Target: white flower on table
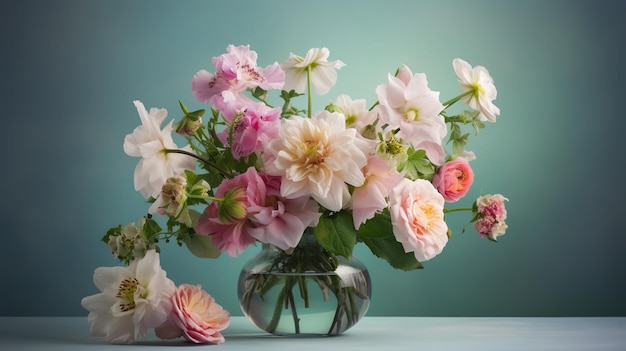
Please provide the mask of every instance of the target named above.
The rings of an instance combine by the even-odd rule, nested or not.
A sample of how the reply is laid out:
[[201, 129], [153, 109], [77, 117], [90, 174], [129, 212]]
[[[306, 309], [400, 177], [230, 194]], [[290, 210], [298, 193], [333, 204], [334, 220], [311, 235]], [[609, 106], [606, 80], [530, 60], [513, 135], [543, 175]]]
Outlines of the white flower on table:
[[89, 311], [88, 320], [91, 326], [90, 334], [95, 337], [99, 337], [110, 343], [131, 343], [136, 340], [145, 338], [147, 330], [159, 326], [166, 321], [172, 306], [171, 297], [176, 288], [175, 284], [166, 276], [166, 272], [160, 266], [159, 254], [154, 250], [149, 250], [143, 258], [134, 260], [128, 267], [100, 267], [96, 269], [93, 277], [95, 286], [102, 292], [82, 298], [81, 305]]

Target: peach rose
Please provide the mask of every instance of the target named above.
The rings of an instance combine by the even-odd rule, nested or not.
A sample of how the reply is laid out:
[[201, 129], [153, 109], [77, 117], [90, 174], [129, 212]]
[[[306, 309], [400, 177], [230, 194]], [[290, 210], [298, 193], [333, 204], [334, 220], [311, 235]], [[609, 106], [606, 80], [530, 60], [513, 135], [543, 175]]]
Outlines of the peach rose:
[[202, 289], [200, 285], [195, 286], [187, 284], [182, 284], [176, 290], [172, 297], [172, 308], [167, 321], [159, 327], [155, 329], [157, 336], [162, 339], [171, 339], [183, 336], [189, 341], [197, 343], [220, 344], [224, 342], [224, 337], [220, 332], [226, 328], [229, 324], [230, 314], [219, 305], [215, 301], [209, 294]]
[[443, 196], [446, 202], [455, 202], [464, 196], [465, 196], [473, 183], [474, 175], [468, 161], [464, 158], [459, 157], [454, 160], [445, 163], [433, 177], [432, 183]]
[[426, 261], [441, 253], [448, 240], [447, 232], [448, 228], [444, 218], [443, 210], [445, 201], [443, 197], [433, 186], [429, 181], [421, 179], [413, 181], [406, 178], [390, 191], [389, 197], [391, 221], [396, 240], [402, 244], [405, 252], [413, 252], [418, 261]]

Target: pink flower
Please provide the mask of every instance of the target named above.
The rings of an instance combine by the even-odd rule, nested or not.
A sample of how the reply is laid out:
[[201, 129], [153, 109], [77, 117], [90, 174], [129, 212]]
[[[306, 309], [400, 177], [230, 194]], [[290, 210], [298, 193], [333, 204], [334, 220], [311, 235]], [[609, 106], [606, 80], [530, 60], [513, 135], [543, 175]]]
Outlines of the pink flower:
[[224, 99], [224, 94], [246, 101], [250, 100], [241, 93], [249, 88], [260, 87], [265, 90], [274, 89], [281, 89], [284, 83], [285, 75], [277, 62], [264, 68], [257, 67], [257, 52], [249, 50], [249, 45], [245, 46], [237, 46], [229, 45], [227, 48], [227, 53], [213, 58], [212, 61], [216, 69], [214, 74], [210, 73], [205, 70], [198, 71], [193, 78], [191, 85], [194, 96], [198, 101], [206, 103]]
[[[195, 228], [198, 233], [211, 236], [212, 243], [222, 252], [227, 252], [231, 256], [236, 256], [243, 252], [247, 246], [255, 243], [255, 238], [249, 235], [246, 229], [250, 224], [247, 219], [247, 215], [232, 218], [227, 221], [221, 221], [219, 214], [219, 202], [212, 202], [205, 210], [204, 214], [201, 215]], [[215, 193], [215, 197], [222, 198], [229, 191], [235, 189], [243, 189], [245, 194], [241, 204], [246, 210], [246, 215], [250, 204], [254, 204], [262, 201], [265, 197], [266, 191], [264, 182], [252, 166], [248, 171], [231, 179], [225, 179], [218, 187]]]
[[321, 215], [318, 210], [318, 204], [308, 196], [304, 196], [291, 199], [280, 196], [281, 178], [277, 176], [261, 175], [265, 182], [267, 192], [265, 199], [261, 202], [252, 205], [248, 208], [250, 219], [254, 226], [245, 227], [249, 234], [261, 242], [272, 244], [284, 250], [295, 247], [299, 242], [306, 227], [317, 225], [318, 220]]
[[364, 174], [366, 178], [364, 185], [354, 189], [349, 206], [352, 210], [353, 214], [353, 222], [356, 230], [367, 220], [374, 217], [375, 213], [382, 211], [387, 205], [387, 197], [390, 191], [402, 180], [404, 176], [393, 168], [388, 167], [388, 162], [375, 155], [369, 156], [367, 165], [364, 169]]
[[464, 196], [465, 196], [473, 183], [474, 177], [474, 173], [467, 160], [459, 157], [442, 165], [438, 172], [433, 176], [432, 183], [443, 196], [447, 202], [455, 202]]
[[441, 253], [448, 240], [447, 232], [448, 228], [444, 218], [443, 208], [445, 202], [443, 197], [433, 186], [429, 181], [421, 179], [413, 181], [405, 178], [395, 187], [391, 191], [389, 195], [389, 206], [393, 230], [396, 240], [402, 244], [405, 252], [413, 252], [418, 261], [426, 261]]
[[224, 115], [230, 122], [226, 129], [218, 134], [219, 139], [226, 145], [231, 147], [231, 152], [236, 159], [247, 156], [254, 152], [259, 152], [263, 150], [264, 146], [272, 140], [279, 137], [281, 108], [271, 108], [264, 104], [260, 103], [254, 103], [247, 106], [242, 106], [238, 109], [238, 113], [232, 114], [224, 113]]
[[440, 165], [444, 162], [445, 152], [442, 145], [442, 141], [447, 133], [447, 128], [443, 118], [438, 114], [444, 109], [439, 100], [439, 92], [431, 91], [428, 87], [426, 75], [422, 73], [413, 74], [407, 66], [403, 66], [396, 77], [389, 75], [387, 84], [379, 85], [375, 90], [380, 103], [377, 107], [381, 121], [389, 125], [390, 129], [399, 129], [397, 136], [412, 144], [417, 149], [425, 150], [429, 160], [436, 165]]
[[231, 256], [235, 256], [257, 240], [263, 243], [270, 243], [284, 250], [295, 247], [298, 243], [306, 227], [316, 225], [320, 216], [317, 203], [309, 197], [299, 197], [288, 199], [280, 196], [280, 177], [271, 177], [257, 173], [254, 167], [250, 167], [246, 172], [231, 179], [224, 180], [218, 187], [216, 191], [216, 197], [222, 197], [228, 190], [236, 188], [244, 189], [245, 196], [242, 200], [245, 211], [245, 215], [225, 223], [219, 219], [219, 204], [215, 202], [208, 206], [204, 214], [198, 221], [196, 232], [211, 236], [213, 244], [221, 251], [227, 251]]
[[508, 227], [505, 222], [507, 216], [507, 212], [503, 201], [509, 201], [502, 194], [489, 195], [480, 196], [476, 201], [475, 206], [476, 210], [475, 211], [478, 218], [474, 223], [474, 227], [481, 237], [487, 237], [491, 240], [495, 241], [498, 236], [504, 235], [506, 230]]
[[155, 329], [157, 336], [162, 339], [170, 339], [182, 336], [189, 341], [196, 343], [220, 344], [225, 341], [223, 336], [220, 332], [229, 326], [230, 313], [225, 310], [206, 292], [199, 285], [195, 286], [186, 284], [182, 284], [177, 288], [172, 297], [172, 308], [167, 321]]

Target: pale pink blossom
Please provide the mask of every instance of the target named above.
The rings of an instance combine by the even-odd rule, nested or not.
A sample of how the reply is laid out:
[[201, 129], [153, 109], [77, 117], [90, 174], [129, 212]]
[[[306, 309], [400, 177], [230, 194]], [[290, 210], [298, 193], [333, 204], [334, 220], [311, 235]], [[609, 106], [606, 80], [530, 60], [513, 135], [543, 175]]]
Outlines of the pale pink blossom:
[[507, 215], [507, 213], [504, 202], [509, 200], [500, 194], [493, 195], [489, 194], [478, 197], [476, 201], [475, 205], [478, 218], [474, 224], [474, 227], [481, 237], [488, 237], [495, 242], [498, 236], [504, 235], [508, 226], [505, 222]]
[[155, 329], [157, 337], [164, 339], [170, 339], [177, 338], [182, 336], [190, 342], [212, 344], [214, 345], [223, 343], [225, 340], [221, 332], [228, 327], [230, 319], [230, 313], [222, 308], [223, 307], [215, 302], [214, 298], [202, 289], [200, 285], [181, 284], [172, 295], [172, 308], [167, 321]]
[[294, 248], [299, 242], [305, 229], [310, 226], [316, 226], [321, 215], [318, 210], [318, 204], [308, 196], [304, 196], [295, 198], [287, 198], [280, 196], [280, 177], [261, 174], [266, 186], [266, 195], [263, 201], [248, 206], [249, 218], [253, 225], [246, 227], [248, 233], [262, 243], [270, 243], [284, 250]]
[[262, 103], [254, 103], [246, 106], [242, 106], [238, 109], [238, 113], [229, 116], [225, 114], [225, 116], [229, 122], [225, 130], [217, 134], [219, 139], [227, 146], [230, 146], [233, 156], [237, 159], [248, 156], [254, 152], [261, 152], [266, 144], [272, 140], [278, 138], [280, 129], [280, 120], [281, 108], [271, 108]]
[[482, 66], [477, 66], [473, 67], [465, 61], [457, 57], [453, 61], [453, 67], [456, 73], [459, 78], [459, 82], [464, 92], [470, 91], [474, 92], [464, 97], [462, 101], [475, 110], [479, 111], [481, 120], [485, 121], [496, 122], [496, 116], [500, 114], [499, 108], [492, 103], [497, 98], [497, 91], [493, 79], [486, 68]]
[[236, 99], [249, 100], [242, 92], [250, 88], [260, 87], [265, 90], [274, 89], [281, 89], [284, 83], [285, 75], [277, 62], [264, 68], [257, 67], [257, 52], [249, 50], [249, 45], [243, 46], [237, 46], [229, 45], [226, 53], [212, 59], [215, 69], [215, 73], [210, 73], [205, 70], [198, 71], [193, 78], [191, 84], [193, 95], [198, 101], [207, 103], [226, 98], [222, 94], [229, 94]]
[[284, 90], [294, 90], [298, 93], [304, 93], [307, 85], [307, 70], [310, 70], [310, 76], [311, 82], [315, 90], [318, 95], [324, 95], [336, 84], [337, 76], [336, 70], [346, 65], [343, 62], [338, 60], [329, 62], [328, 58], [330, 54], [328, 48], [313, 48], [307, 51], [305, 58], [291, 53], [288, 59], [281, 66], [285, 73], [285, 79]]
[[176, 288], [174, 283], [166, 276], [166, 272], [160, 266], [159, 254], [154, 250], [148, 250], [143, 258], [133, 260], [128, 267], [100, 267], [95, 270], [93, 279], [96, 286], [101, 292], [82, 299], [81, 303], [83, 307], [89, 311], [88, 320], [90, 324], [90, 334], [111, 343], [131, 343], [146, 337], [148, 329], [156, 328], [167, 320], [171, 305], [171, 297]]
[[319, 204], [332, 211], [339, 211], [346, 205], [350, 198], [348, 185], [361, 186], [365, 180], [360, 168], [366, 165], [368, 152], [370, 145], [357, 136], [356, 130], [350, 128], [346, 129], [344, 115], [336, 112], [323, 111], [309, 118], [293, 116], [282, 123], [281, 130], [281, 138], [274, 140], [267, 145], [264, 155], [265, 172], [270, 175], [282, 176], [281, 196], [288, 198], [297, 198], [303, 196], [312, 196]]
[[172, 139], [173, 120], [161, 130], [160, 126], [167, 116], [167, 110], [154, 108], [148, 112], [140, 101], [134, 101], [142, 123], [132, 133], [127, 135], [124, 140], [124, 150], [127, 155], [142, 158], [136, 166], [134, 174], [134, 187], [146, 198], [158, 196], [163, 186], [168, 178], [182, 174], [185, 169], [195, 169], [195, 159], [189, 156], [177, 153], [167, 153], [165, 149], [178, 149], [190, 152], [191, 148], [188, 145], [179, 149]]
[[395, 167], [390, 168], [388, 162], [375, 155], [369, 156], [367, 166], [362, 170], [366, 178], [363, 186], [354, 189], [350, 202], [349, 207], [352, 211], [354, 228], [358, 229], [362, 223], [369, 219], [373, 218], [376, 213], [381, 211], [388, 206], [387, 198], [390, 191], [404, 178], [403, 174], [396, 171]]
[[445, 201], [443, 197], [428, 180], [418, 179], [414, 181], [405, 178], [396, 187], [392, 189], [389, 195], [389, 206], [393, 230], [396, 240], [401, 243], [406, 252], [413, 252], [417, 261], [426, 261], [441, 253], [448, 240], [447, 232], [448, 228], [444, 218], [443, 210]]
[[433, 175], [432, 183], [443, 196], [446, 201], [451, 203], [457, 201], [461, 198], [466, 195], [473, 183], [474, 177], [474, 173], [467, 160], [458, 156], [456, 159], [449, 161], [442, 165], [434, 176]]
[[389, 75], [387, 84], [381, 84], [376, 89], [376, 94], [380, 103], [377, 107], [380, 119], [383, 123], [388, 124], [390, 129], [399, 129], [397, 136], [411, 144], [417, 149], [424, 149], [430, 161], [436, 165], [440, 165], [444, 162], [445, 152], [442, 143], [447, 133], [447, 128], [443, 118], [439, 113], [443, 110], [443, 106], [439, 100], [439, 92], [430, 90], [425, 74], [421, 73], [413, 74], [407, 66], [403, 66], [396, 77]]

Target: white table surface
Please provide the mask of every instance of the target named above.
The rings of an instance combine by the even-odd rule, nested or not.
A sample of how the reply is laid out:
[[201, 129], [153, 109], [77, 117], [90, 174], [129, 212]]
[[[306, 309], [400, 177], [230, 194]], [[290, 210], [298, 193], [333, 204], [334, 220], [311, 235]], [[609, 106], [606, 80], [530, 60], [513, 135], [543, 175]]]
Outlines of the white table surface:
[[86, 317], [0, 317], [0, 350], [117, 350], [195, 350], [199, 347], [203, 350], [391, 350], [553, 350], [583, 351], [598, 350], [626, 350], [626, 317], [556, 318], [513, 318], [505, 317], [483, 318], [429, 317], [366, 317], [341, 336], [329, 337], [277, 337], [264, 333], [251, 324], [243, 317], [232, 317], [230, 327], [224, 331], [226, 342], [220, 345], [202, 346], [187, 343], [181, 340], [167, 341], [158, 340], [152, 332], [146, 341], [130, 345], [111, 345], [89, 336], [89, 326]]

